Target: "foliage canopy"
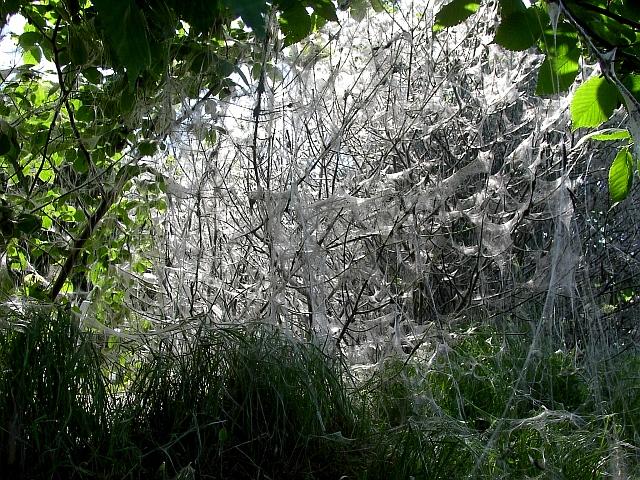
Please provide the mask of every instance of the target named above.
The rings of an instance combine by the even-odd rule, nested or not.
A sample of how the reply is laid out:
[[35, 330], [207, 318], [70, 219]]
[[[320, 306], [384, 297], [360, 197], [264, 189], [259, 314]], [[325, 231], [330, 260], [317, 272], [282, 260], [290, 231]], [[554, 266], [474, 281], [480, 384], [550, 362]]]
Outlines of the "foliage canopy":
[[[539, 70], [536, 93], [540, 95], [550, 95], [565, 92], [574, 84], [580, 69], [580, 57], [595, 60], [600, 66], [600, 76], [588, 80], [577, 89], [571, 105], [573, 129], [599, 127], [613, 115], [615, 109], [624, 105], [629, 116], [629, 130], [636, 144], [635, 155], [637, 161], [639, 151], [637, 144], [640, 134], [640, 59], [638, 47], [640, 43], [640, 8], [636, 2], [621, 0], [558, 0], [534, 2], [527, 6], [522, 0], [500, 0], [498, 4], [500, 20], [495, 33], [494, 42], [509, 50], [518, 51], [536, 47], [546, 56]], [[454, 0], [443, 7], [436, 16], [435, 31], [462, 23], [480, 8], [481, 1]], [[621, 168], [619, 161], [611, 166], [610, 183], [611, 199], [616, 202], [625, 200], [633, 179], [633, 169]], [[624, 146], [620, 153], [627, 159], [628, 148]], [[608, 137], [592, 137], [597, 140], [613, 140]]]
[[[22, 51], [21, 64], [0, 74], [0, 243], [7, 274], [1, 277], [3, 294], [19, 292], [35, 298], [55, 299], [60, 292], [84, 292], [88, 284], [100, 286], [115, 309], [122, 300], [121, 289], [109, 282], [107, 273], [114, 264], [127, 264], [137, 275], [146, 272], [150, 262], [141, 254], [152, 242], [145, 234], [155, 215], [167, 209], [168, 179], [147, 160], [158, 152], [169, 155], [172, 145], [171, 130], [212, 99], [228, 99], [236, 88], [250, 88], [251, 81], [257, 81], [256, 94], [263, 93], [265, 74], [273, 68], [264, 52], [295, 44], [339, 17], [332, 0], [279, 1], [241, 0], [194, 1], [156, 0], [145, 2], [130, 0], [80, 2], [76, 0], [9, 1], [0, 5], [0, 26], [18, 12], [28, 23], [16, 39]], [[496, 5], [499, 16], [493, 42], [512, 52], [536, 48], [545, 55], [538, 72], [536, 91], [539, 95], [555, 95], [572, 87], [579, 73], [581, 57], [597, 61], [601, 73], [583, 82], [576, 90], [571, 106], [572, 128], [599, 128], [623, 105], [629, 116], [628, 128], [592, 133], [591, 140], [624, 142], [609, 171], [609, 192], [614, 203], [625, 199], [632, 185], [639, 139], [640, 61], [637, 54], [640, 37], [640, 11], [632, 2], [596, 0], [525, 3], [521, 0], [502, 0]], [[436, 36], [492, 5], [488, 1], [452, 0], [438, 11], [432, 31]], [[394, 8], [392, 3], [358, 0], [348, 4], [352, 17], [361, 20], [369, 7], [377, 11]], [[212, 148], [223, 129], [211, 126], [204, 141]], [[43, 62], [51, 66], [51, 75], [39, 68]], [[138, 249], [129, 248], [135, 234]]]

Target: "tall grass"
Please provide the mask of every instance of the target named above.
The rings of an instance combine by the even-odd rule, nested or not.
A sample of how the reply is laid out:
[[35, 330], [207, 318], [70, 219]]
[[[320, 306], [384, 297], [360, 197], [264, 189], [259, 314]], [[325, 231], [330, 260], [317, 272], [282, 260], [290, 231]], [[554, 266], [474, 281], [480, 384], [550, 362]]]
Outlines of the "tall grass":
[[304, 474], [317, 478], [339, 478], [342, 470], [348, 470], [348, 463], [340, 462], [340, 455], [350, 450], [351, 439], [361, 435], [356, 406], [348, 394], [339, 363], [327, 357], [317, 348], [288, 339], [271, 328], [261, 327], [254, 329], [222, 329], [202, 335], [181, 351], [172, 345], [165, 345], [143, 364], [115, 413], [119, 427], [125, 426], [127, 442], [146, 447], [135, 453], [132, 463], [139, 459], [139, 470], [149, 473], [160, 467], [173, 475], [186, 468], [214, 473], [220, 478], [302, 478]]
[[86, 342], [67, 312], [34, 308], [27, 317], [4, 311], [3, 320], [10, 326], [0, 336], [0, 470], [5, 478], [30, 478], [41, 474], [50, 478], [62, 478], [91, 467], [95, 454], [94, 446], [102, 442], [107, 427], [108, 401], [99, 355], [91, 342]]
[[81, 332], [69, 311], [43, 308], [25, 315], [3, 311], [0, 338], [0, 478], [155, 479], [215, 478], [220, 479], [357, 479], [556, 478], [560, 479], [629, 478], [640, 474], [638, 448], [638, 354], [629, 350], [594, 369], [586, 369], [576, 351], [542, 351], [525, 366], [530, 335], [501, 335], [491, 328], [467, 333], [457, 346], [410, 358], [388, 358], [371, 378], [354, 386], [347, 366], [314, 346], [285, 336], [270, 326], [250, 326], [204, 330], [189, 341], [164, 341], [151, 348], [121, 349], [117, 363], [97, 348], [90, 332]]
[[[9, 478], [170, 478], [201, 475], [218, 478], [338, 478], [345, 472], [362, 467], [360, 439], [367, 437], [370, 423], [361, 422], [360, 408], [345, 383], [344, 366], [314, 346], [293, 340], [268, 327], [218, 329], [199, 335], [189, 343], [179, 345], [165, 342], [147, 354], [131, 353], [132, 365], [119, 366], [104, 362], [90, 335], [80, 332], [67, 311], [42, 311], [23, 317], [12, 313], [5, 321], [12, 326], [0, 335], [0, 474]], [[127, 375], [111, 375], [117, 368], [132, 369]], [[111, 378], [129, 378], [125, 386], [112, 383]]]

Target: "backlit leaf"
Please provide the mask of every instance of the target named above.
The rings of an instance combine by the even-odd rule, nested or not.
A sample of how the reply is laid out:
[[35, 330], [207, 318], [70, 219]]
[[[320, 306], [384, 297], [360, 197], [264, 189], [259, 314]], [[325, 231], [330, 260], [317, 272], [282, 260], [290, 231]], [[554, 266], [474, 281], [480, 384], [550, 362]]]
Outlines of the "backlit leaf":
[[591, 139], [601, 141], [612, 141], [630, 139], [631, 136], [628, 130], [624, 129], [610, 129], [613, 131], [609, 131], [597, 134], [590, 137]]
[[517, 11], [503, 17], [501, 22], [496, 31], [494, 41], [508, 50], [517, 51], [526, 50], [535, 44], [542, 34], [543, 28], [548, 25], [549, 19], [536, 8], [532, 7], [522, 11]]
[[310, 34], [313, 26], [311, 17], [304, 6], [302, 4], [296, 3], [282, 12], [279, 21], [281, 30], [285, 36], [285, 45], [292, 45], [302, 40]]
[[512, 14], [516, 12], [523, 12], [528, 8], [524, 4], [522, 0], [499, 0], [500, 14], [504, 17]]
[[480, 6], [480, 0], [454, 0], [442, 7], [435, 17], [435, 23], [433, 27], [433, 31], [436, 32], [452, 26], [458, 25], [468, 18], [478, 10]]
[[577, 33], [569, 26], [565, 24], [559, 24], [555, 32], [550, 29], [544, 32], [539, 45], [547, 55], [539, 70], [536, 90], [536, 94], [540, 95], [557, 94], [566, 90], [573, 84], [579, 70], [579, 59], [581, 54], [579, 46]]
[[633, 158], [628, 148], [623, 148], [617, 154], [609, 170], [609, 192], [612, 202], [619, 202], [623, 200], [627, 197], [632, 185], [633, 175]]
[[629, 74], [622, 79], [623, 84], [636, 99], [640, 100], [640, 75], [636, 74]]
[[257, 36], [264, 37], [266, 33], [265, 19], [267, 6], [265, 0], [224, 0], [224, 2], [234, 14], [242, 18], [245, 24], [251, 28]]
[[39, 179], [44, 182], [47, 183], [53, 180], [54, 176], [54, 174], [53, 170], [46, 168], [42, 170], [41, 170], [38, 176]]
[[331, 0], [308, 0], [306, 3], [313, 8], [314, 12], [325, 19], [331, 21], [336, 21], [338, 20], [335, 7]]
[[620, 103], [620, 99], [616, 87], [614, 86], [603, 77], [592, 77], [582, 84], [576, 91], [574, 97], [571, 102], [570, 108], [572, 121], [572, 129], [582, 128], [597, 127], [607, 120]]

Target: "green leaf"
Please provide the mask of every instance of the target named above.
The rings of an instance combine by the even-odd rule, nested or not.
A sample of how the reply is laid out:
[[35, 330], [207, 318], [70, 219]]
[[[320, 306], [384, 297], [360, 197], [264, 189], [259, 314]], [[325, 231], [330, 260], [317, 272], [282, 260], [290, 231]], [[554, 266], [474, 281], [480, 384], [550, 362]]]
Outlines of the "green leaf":
[[607, 129], [599, 131], [603, 133], [594, 134], [590, 138], [594, 140], [601, 141], [612, 141], [630, 139], [631, 136], [628, 130], [624, 129]]
[[628, 148], [623, 148], [617, 154], [609, 170], [609, 192], [612, 202], [619, 202], [625, 199], [628, 195], [632, 185], [633, 175], [633, 158]]
[[133, 0], [92, 0], [98, 11], [98, 22], [101, 27], [107, 44], [114, 53], [119, 64], [126, 69], [130, 87], [133, 86], [140, 73], [149, 68], [151, 61], [151, 51], [147, 36], [147, 25], [144, 15]]
[[516, 12], [522, 12], [528, 9], [524, 4], [522, 0], [499, 0], [500, 14], [504, 17], [512, 14]]
[[34, 31], [26, 31], [20, 35], [18, 39], [18, 43], [22, 49], [26, 50], [31, 48], [41, 42], [43, 38], [41, 33]]
[[73, 163], [73, 169], [77, 172], [81, 174], [88, 172], [89, 166], [87, 159], [82, 155], [77, 155]]
[[[613, 0], [607, 0], [599, 5], [600, 11], [595, 11], [591, 8], [584, 8], [584, 0], [565, 0], [565, 4], [570, 10], [574, 18], [578, 23], [587, 27], [590, 36], [598, 42], [602, 42], [609, 48], [616, 46], [620, 47], [631, 46], [637, 46], [637, 36], [638, 30], [632, 26], [621, 22], [616, 18], [611, 17], [610, 13], [615, 13], [615, 5], [610, 5]], [[633, 19], [627, 17], [628, 21]], [[590, 3], [594, 4], [593, 0]], [[613, 7], [613, 12], [610, 7]]]
[[262, 37], [266, 36], [265, 16], [266, 18], [266, 2], [263, 0], [224, 0], [224, 2], [234, 14], [242, 18], [246, 25], [250, 27], [254, 31], [257, 36]]
[[313, 27], [313, 23], [311, 17], [304, 6], [299, 3], [295, 3], [285, 10], [282, 13], [279, 19], [280, 27], [285, 37], [284, 45], [292, 45], [306, 38], [311, 32]]
[[371, 0], [371, 5], [373, 9], [376, 13], [380, 13], [385, 11], [385, 0]]
[[148, 141], [142, 141], [138, 146], [138, 150], [140, 155], [143, 156], [153, 156], [157, 151], [157, 144], [156, 142]]
[[315, 32], [319, 31], [327, 22], [327, 20], [321, 16], [318, 15], [314, 13], [315, 14], [311, 15], [313, 25], [312, 27], [312, 31]]
[[53, 170], [47, 168], [42, 170], [41, 170], [38, 176], [39, 179], [43, 182], [48, 183], [52, 181], [53, 181], [54, 175], [54, 174]]
[[[187, 22], [190, 27], [190, 31], [197, 33], [206, 33], [216, 29], [220, 25], [221, 15], [219, 2], [211, 0], [169, 0], [177, 16]], [[168, 27], [166, 32], [165, 36], [170, 37], [176, 31], [170, 32]], [[167, 21], [166, 26], [169, 27], [171, 23]]]
[[47, 230], [51, 229], [53, 226], [53, 221], [51, 217], [47, 215], [46, 215], [42, 217], [42, 228], [46, 229]]
[[606, 122], [620, 104], [620, 97], [618, 94], [618, 89], [614, 86], [604, 77], [592, 77], [581, 85], [576, 91], [571, 102], [571, 128], [575, 130], [582, 128], [597, 127]]
[[544, 28], [548, 26], [549, 18], [542, 14], [542, 11], [533, 7], [522, 11], [517, 11], [503, 17], [501, 22], [496, 31], [494, 41], [508, 50], [515, 51], [520, 51], [528, 49], [535, 44], [542, 34]]
[[70, 60], [72, 61], [74, 65], [81, 66], [85, 65], [89, 60], [89, 49], [81, 33], [75, 29], [70, 29], [68, 40], [68, 51]]
[[580, 51], [577, 34], [568, 24], [558, 24], [556, 31], [548, 30], [543, 33], [540, 47], [547, 54], [539, 70], [536, 91], [536, 95], [557, 94], [567, 90], [573, 83], [579, 70]]
[[640, 75], [634, 74], [629, 74], [622, 79], [623, 84], [636, 99], [640, 100]]
[[332, 1], [328, 0], [307, 0], [307, 5], [313, 8], [314, 12], [325, 19], [331, 21], [336, 21], [338, 20], [335, 7]]
[[89, 123], [95, 121], [95, 111], [93, 107], [89, 105], [83, 105], [75, 112], [75, 119], [81, 121]]
[[433, 28], [433, 32], [437, 32], [446, 28], [460, 24], [478, 10], [480, 6], [480, 0], [454, 0], [442, 7], [435, 17], [435, 22]]
[[99, 84], [100, 83], [102, 79], [102, 75], [98, 69], [94, 67], [90, 67], [82, 70], [82, 73], [85, 78], [91, 83], [95, 85]]

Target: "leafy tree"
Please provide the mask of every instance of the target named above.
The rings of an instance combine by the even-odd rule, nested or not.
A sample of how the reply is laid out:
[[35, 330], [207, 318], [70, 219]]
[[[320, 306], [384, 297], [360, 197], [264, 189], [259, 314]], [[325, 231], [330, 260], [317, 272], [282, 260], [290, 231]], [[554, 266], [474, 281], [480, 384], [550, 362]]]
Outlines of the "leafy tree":
[[[60, 292], [86, 291], [88, 283], [102, 285], [103, 297], [119, 304], [123, 289], [110, 286], [107, 273], [113, 265], [127, 264], [137, 273], [144, 273], [149, 263], [128, 247], [133, 238], [142, 251], [149, 242], [144, 230], [166, 206], [163, 197], [166, 178], [144, 160], [158, 152], [168, 152], [172, 145], [172, 130], [210, 99], [230, 96], [239, 81], [247, 82], [243, 65], [256, 65], [259, 76], [265, 67], [262, 46], [279, 41], [278, 28], [287, 44], [296, 43], [327, 21], [337, 20], [334, 4], [330, 0], [278, 1], [271, 3], [259, 0], [136, 1], [132, 0], [55, 0], [33, 1], [9, 0], [0, 4], [0, 27], [4, 26], [11, 15], [20, 14], [28, 21], [17, 41], [23, 52], [22, 64], [1, 75], [0, 86], [0, 243], [8, 275], [28, 296], [55, 299]], [[58, 271], [50, 283], [46, 279], [51, 265]], [[213, 128], [206, 139], [213, 145], [218, 132]], [[41, 71], [42, 62], [51, 66], [51, 73]], [[4, 284], [3, 296], [13, 291]]]
[[[522, 0], [499, 0], [500, 21], [495, 31], [494, 42], [509, 50], [518, 51], [536, 47], [546, 56], [539, 70], [536, 92], [541, 95], [550, 95], [566, 91], [574, 84], [580, 69], [580, 58], [596, 61], [600, 67], [601, 75], [589, 79], [577, 88], [571, 104], [572, 129], [599, 127], [610, 118], [619, 106], [624, 105], [628, 115], [628, 128], [594, 133], [590, 138], [602, 141], [621, 140], [627, 144], [621, 148], [609, 171], [609, 189], [612, 202], [617, 202], [626, 199], [632, 185], [634, 166], [640, 156], [640, 45], [640, 8], [636, 2], [621, 0], [559, 0], [537, 1], [527, 7]], [[453, 0], [439, 10], [433, 32], [457, 25], [475, 13], [483, 3], [479, 0]], [[635, 152], [635, 161], [631, 151], [632, 144]]]

